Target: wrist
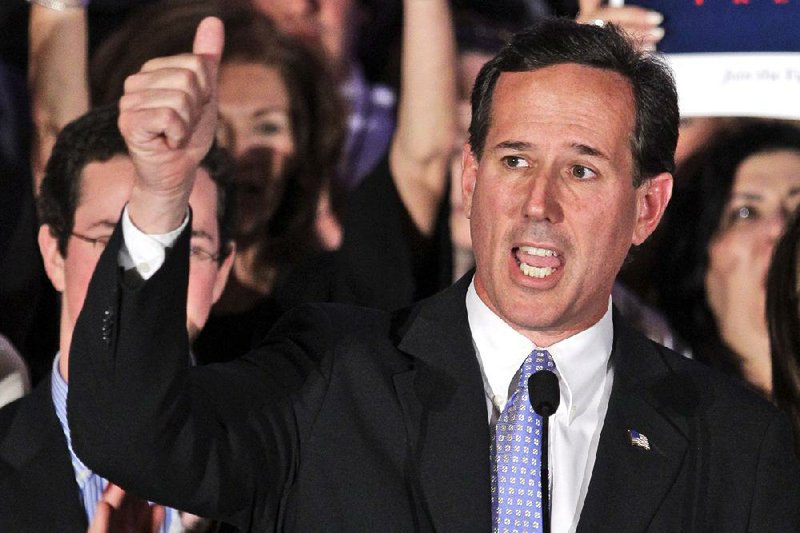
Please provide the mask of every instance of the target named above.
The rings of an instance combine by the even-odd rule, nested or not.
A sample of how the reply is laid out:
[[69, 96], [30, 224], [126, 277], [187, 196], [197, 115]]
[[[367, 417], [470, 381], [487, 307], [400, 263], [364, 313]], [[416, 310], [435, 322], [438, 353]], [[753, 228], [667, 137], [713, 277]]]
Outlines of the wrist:
[[88, 6], [91, 0], [27, 0], [29, 3], [38, 5], [52, 10], [63, 11], [70, 9], [84, 8]]
[[178, 228], [183, 222], [186, 217], [189, 193], [164, 194], [148, 190], [143, 190], [134, 184], [127, 207], [131, 221], [141, 232], [152, 235], [166, 234]]

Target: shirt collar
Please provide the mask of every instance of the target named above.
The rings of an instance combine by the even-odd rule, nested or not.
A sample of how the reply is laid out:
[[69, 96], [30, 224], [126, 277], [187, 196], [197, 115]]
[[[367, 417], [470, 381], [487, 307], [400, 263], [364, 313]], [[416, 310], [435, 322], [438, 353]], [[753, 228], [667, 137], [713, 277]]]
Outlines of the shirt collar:
[[76, 480], [81, 490], [93, 472], [79, 459], [73, 450], [70, 430], [67, 419], [67, 407], [68, 385], [60, 373], [59, 364], [60, 354], [57, 354], [54, 361], [51, 376], [51, 394], [57, 417], [60, 423], [62, 430], [65, 435], [72, 464], [75, 472]]
[[[475, 290], [473, 278], [466, 295], [466, 305], [471, 333], [486, 387], [487, 396], [501, 410], [515, 385], [514, 377], [526, 358], [536, 346], [527, 338], [515, 330], [490, 309], [480, 298]], [[602, 318], [593, 326], [570, 337], [547, 347], [555, 363], [561, 386], [561, 400], [571, 420], [585, 409], [601, 387], [608, 372], [613, 340], [613, 328], [610, 297], [608, 307]]]

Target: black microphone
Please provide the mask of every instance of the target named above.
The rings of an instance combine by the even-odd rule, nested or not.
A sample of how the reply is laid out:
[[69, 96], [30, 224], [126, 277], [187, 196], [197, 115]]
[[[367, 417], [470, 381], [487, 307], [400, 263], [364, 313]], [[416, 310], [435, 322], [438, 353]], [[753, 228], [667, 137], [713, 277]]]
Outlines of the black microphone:
[[542, 501], [543, 533], [550, 533], [550, 505], [549, 482], [549, 469], [548, 465], [549, 455], [548, 447], [549, 437], [549, 416], [555, 413], [560, 403], [560, 392], [558, 378], [554, 373], [548, 370], [539, 370], [531, 375], [528, 380], [528, 390], [530, 403], [535, 412], [542, 417], [542, 440], [540, 464], [540, 475], [542, 494]]

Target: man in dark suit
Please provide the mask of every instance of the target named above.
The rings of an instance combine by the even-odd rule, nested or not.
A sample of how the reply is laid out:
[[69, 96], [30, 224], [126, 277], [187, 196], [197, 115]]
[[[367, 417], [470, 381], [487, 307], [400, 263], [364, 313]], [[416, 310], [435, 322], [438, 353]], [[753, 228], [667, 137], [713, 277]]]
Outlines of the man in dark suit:
[[[463, 152], [463, 197], [470, 218], [477, 270], [437, 296], [393, 314], [345, 306], [315, 305], [296, 309], [279, 322], [259, 347], [238, 362], [190, 369], [182, 356], [189, 345], [181, 324], [188, 264], [187, 198], [193, 168], [213, 142], [215, 77], [223, 40], [220, 22], [209, 18], [198, 27], [193, 55], [163, 58], [127, 80], [120, 123], [139, 174], [126, 213], [132, 223], [117, 228], [95, 272], [74, 336], [69, 410], [75, 450], [96, 471], [156, 501], [232, 522], [247, 530], [541, 530], [545, 493], [552, 498], [552, 528], [558, 531], [797, 531], [800, 526], [800, 473], [784, 417], [768, 403], [717, 374], [643, 338], [625, 325], [609, 303], [612, 283], [631, 245], [641, 244], [655, 228], [669, 200], [678, 122], [677, 99], [669, 73], [653, 56], [638, 54], [616, 30], [551, 19], [525, 31], [483, 69], [475, 85], [470, 140]], [[539, 479], [539, 438], [533, 438], [541, 421], [529, 411], [527, 377], [536, 365], [556, 369], [562, 403], [551, 419], [551, 486]], [[176, 236], [165, 256], [138, 269], [140, 280], [121, 275], [119, 255], [138, 256], [137, 237], [166, 234]]]
[[[39, 245], [49, 279], [61, 295], [60, 349], [51, 366], [51, 372], [31, 394], [0, 410], [0, 531], [34, 532], [49, 531], [85, 531], [90, 523], [95, 527], [113, 511], [99, 501], [112, 501], [121, 509], [131, 509], [133, 498], [105, 497], [106, 481], [94, 475], [72, 452], [66, 416], [66, 406], [70, 345], [75, 322], [81, 309], [93, 270], [128, 198], [134, 181], [134, 168], [117, 126], [118, 111], [114, 108], [102, 108], [90, 112], [66, 127], [59, 137], [49, 161], [38, 201], [40, 218]], [[231, 217], [226, 201], [230, 180], [219, 164], [220, 153], [214, 151], [202, 164], [190, 201], [196, 212], [190, 282], [190, 296], [184, 300], [187, 327], [193, 337], [202, 328], [213, 302], [222, 291], [233, 259], [230, 248], [220, 244], [227, 242]], [[162, 526], [163, 531], [180, 518], [174, 511], [167, 510]]]

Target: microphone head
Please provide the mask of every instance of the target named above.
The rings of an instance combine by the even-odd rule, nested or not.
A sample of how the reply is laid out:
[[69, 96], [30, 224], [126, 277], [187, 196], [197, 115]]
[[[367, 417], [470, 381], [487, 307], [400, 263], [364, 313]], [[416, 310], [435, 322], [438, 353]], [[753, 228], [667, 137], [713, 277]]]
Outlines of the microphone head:
[[531, 375], [528, 380], [528, 390], [530, 402], [532, 407], [536, 413], [543, 417], [547, 417], [556, 412], [560, 402], [560, 392], [558, 378], [552, 371], [546, 370], [539, 370]]

